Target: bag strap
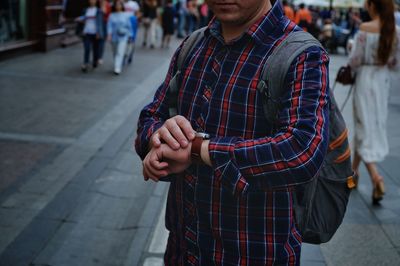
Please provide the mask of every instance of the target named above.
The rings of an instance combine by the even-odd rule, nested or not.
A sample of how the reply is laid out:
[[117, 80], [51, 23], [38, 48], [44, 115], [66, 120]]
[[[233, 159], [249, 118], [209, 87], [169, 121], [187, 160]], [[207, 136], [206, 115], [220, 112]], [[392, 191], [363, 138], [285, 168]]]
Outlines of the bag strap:
[[179, 80], [186, 58], [191, 54], [193, 50], [202, 38], [207, 27], [203, 27], [195, 31], [185, 40], [179, 53], [175, 67], [176, 70], [174, 75], [170, 81], [168, 90], [169, 116], [172, 117], [178, 115], [178, 104], [177, 102], [178, 98]]
[[278, 112], [280, 108], [280, 99], [287, 90], [286, 85], [286, 76], [290, 66], [295, 59], [309, 47], [316, 46], [323, 48], [319, 41], [318, 41], [310, 34], [304, 31], [297, 31], [295, 32], [291, 32], [273, 51], [266, 61], [261, 73], [261, 78], [257, 86], [257, 88], [263, 96], [263, 107], [265, 116], [268, 122], [275, 126], [277, 121]]

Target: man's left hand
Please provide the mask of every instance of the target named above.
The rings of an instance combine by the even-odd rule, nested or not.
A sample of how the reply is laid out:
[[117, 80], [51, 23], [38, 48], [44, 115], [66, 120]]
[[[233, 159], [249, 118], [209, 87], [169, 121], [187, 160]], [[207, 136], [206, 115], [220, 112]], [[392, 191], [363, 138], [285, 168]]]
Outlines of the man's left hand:
[[181, 173], [191, 165], [191, 143], [185, 148], [181, 148], [175, 151], [166, 144], [161, 144], [159, 148], [153, 147], [146, 157], [143, 162], [143, 172], [145, 180], [151, 179], [157, 181], [167, 173], [168, 175], [172, 174]]

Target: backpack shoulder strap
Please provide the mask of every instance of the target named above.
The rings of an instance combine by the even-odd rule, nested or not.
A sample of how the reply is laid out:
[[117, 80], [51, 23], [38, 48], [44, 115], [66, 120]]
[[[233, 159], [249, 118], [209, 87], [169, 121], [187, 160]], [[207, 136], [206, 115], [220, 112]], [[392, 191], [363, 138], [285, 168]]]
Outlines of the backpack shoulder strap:
[[203, 27], [193, 32], [185, 41], [178, 56], [177, 61], [176, 67], [177, 71], [180, 71], [183, 66], [184, 62], [189, 54], [190, 54], [196, 45], [202, 38], [207, 27]]
[[195, 31], [185, 40], [179, 53], [177, 59], [175, 66], [175, 73], [169, 84], [168, 92], [169, 106], [169, 116], [172, 117], [178, 114], [178, 108], [177, 104], [179, 84], [178, 83], [179, 77], [182, 71], [182, 68], [186, 59], [192, 52], [194, 48], [202, 38], [207, 27], [203, 27]]
[[284, 94], [287, 89], [285, 85], [285, 79], [290, 66], [295, 59], [308, 48], [313, 46], [317, 46], [324, 49], [320, 43], [310, 34], [304, 31], [298, 31], [294, 32], [291, 32], [273, 51], [266, 61], [261, 73], [261, 78], [257, 88], [263, 96], [263, 103], [264, 113], [268, 122], [275, 126], [279, 108], [279, 98]]

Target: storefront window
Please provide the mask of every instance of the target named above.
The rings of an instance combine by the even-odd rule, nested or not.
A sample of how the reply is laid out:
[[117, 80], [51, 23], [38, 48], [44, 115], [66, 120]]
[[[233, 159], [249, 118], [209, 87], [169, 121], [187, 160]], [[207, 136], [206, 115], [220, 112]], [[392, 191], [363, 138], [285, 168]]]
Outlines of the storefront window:
[[8, 43], [22, 40], [27, 39], [28, 33], [28, 27], [27, 4], [28, 0], [1, 0], [0, 3], [0, 46]]

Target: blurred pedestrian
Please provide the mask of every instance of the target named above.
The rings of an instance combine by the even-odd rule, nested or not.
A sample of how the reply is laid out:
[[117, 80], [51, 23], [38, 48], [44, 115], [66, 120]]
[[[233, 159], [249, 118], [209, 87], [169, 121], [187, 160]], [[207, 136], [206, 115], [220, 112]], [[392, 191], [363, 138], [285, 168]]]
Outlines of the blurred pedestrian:
[[399, 28], [400, 26], [400, 5], [398, 4], [396, 4], [395, 16], [396, 22], [396, 24]]
[[285, 15], [292, 21], [295, 21], [295, 16], [293, 8], [290, 6], [286, 0], [283, 0], [282, 2], [284, 10]]
[[129, 40], [128, 38], [128, 43], [125, 56], [124, 59], [124, 63], [131, 64], [132, 62], [135, 49], [136, 39], [138, 27], [138, 17], [130, 13], [128, 14], [131, 24], [131, 34]]
[[107, 34], [107, 26], [108, 18], [111, 12], [111, 5], [109, 1], [107, 0], [100, 0], [99, 3], [100, 3], [100, 7], [103, 13], [103, 24], [102, 22], [104, 34], [104, 38], [99, 39], [99, 53], [98, 64], [101, 65], [103, 64], [103, 59], [105, 47], [105, 41]]
[[82, 23], [83, 23], [83, 33], [84, 55], [84, 62], [80, 69], [84, 72], [87, 72], [89, 65], [89, 61], [91, 50], [92, 52], [92, 64], [93, 68], [96, 68], [98, 64], [99, 54], [99, 43], [100, 39], [104, 38], [103, 17], [103, 13], [101, 9], [97, 0], [88, 0], [90, 6], [84, 10], [83, 15], [76, 19]]
[[320, 16], [323, 21], [325, 21], [327, 19], [332, 19], [332, 12], [327, 8], [322, 8], [324, 9], [320, 12]]
[[321, 31], [319, 38], [318, 38], [322, 44], [329, 52], [333, 52], [334, 50], [333, 41], [334, 43], [333, 36], [333, 25], [331, 19], [325, 19], [324, 24]]
[[303, 3], [299, 5], [299, 10], [296, 12], [295, 17], [295, 23], [300, 27], [304, 29], [302, 30], [308, 31], [310, 26], [312, 22], [312, 16], [308, 8], [306, 8], [304, 3]]
[[187, 7], [188, 11], [187, 18], [187, 30], [188, 34], [191, 34], [194, 30], [198, 29], [199, 22], [200, 16], [196, 1], [197, 0], [191, 0], [187, 2]]
[[176, 6], [176, 10], [178, 17], [177, 36], [179, 38], [183, 38], [186, 36], [185, 31], [186, 26], [187, 22], [187, 16], [188, 12], [187, 7], [187, 1], [185, 0], [177, 0]]
[[158, 5], [157, 0], [144, 0], [143, 5], [143, 23], [144, 29], [143, 46], [145, 47], [149, 41], [150, 47], [152, 50], [155, 46], [156, 41], [157, 19], [157, 11]]
[[161, 48], [165, 47], [169, 48], [171, 37], [174, 33], [174, 21], [175, 13], [173, 5], [172, 0], [166, 0], [166, 4], [163, 8], [162, 18], [162, 22], [163, 36]]
[[206, 27], [209, 21], [209, 9], [207, 3], [206, 4], [205, 2], [201, 4], [199, 8], [200, 22], [200, 27]]
[[355, 43], [352, 49], [349, 61], [351, 68], [356, 71], [356, 78], [354, 96], [355, 150], [353, 165], [354, 171], [358, 174], [360, 162], [364, 162], [371, 178], [373, 188], [372, 197], [373, 204], [379, 204], [383, 197], [385, 191], [383, 178], [379, 172], [376, 163], [382, 161], [389, 152], [389, 147], [386, 130], [387, 126], [388, 106], [390, 83], [390, 71], [398, 67], [398, 63], [400, 59], [400, 30], [395, 28], [394, 9], [393, 0], [367, 0], [365, 6], [373, 21], [362, 23], [355, 39]]
[[121, 73], [123, 64], [124, 57], [126, 52], [127, 44], [132, 32], [130, 17], [131, 16], [124, 11], [124, 4], [122, 0], [115, 0], [112, 7], [112, 12], [109, 18], [108, 25], [108, 40], [111, 41], [113, 51], [114, 59], [114, 72], [117, 76]]
[[124, 59], [124, 63], [131, 64], [133, 59], [135, 48], [136, 39], [140, 13], [140, 8], [139, 4], [135, 1], [131, 0], [126, 0], [124, 4], [125, 11], [128, 15], [131, 23], [131, 30], [132, 28], [130, 39], [129, 37], [128, 42]]

